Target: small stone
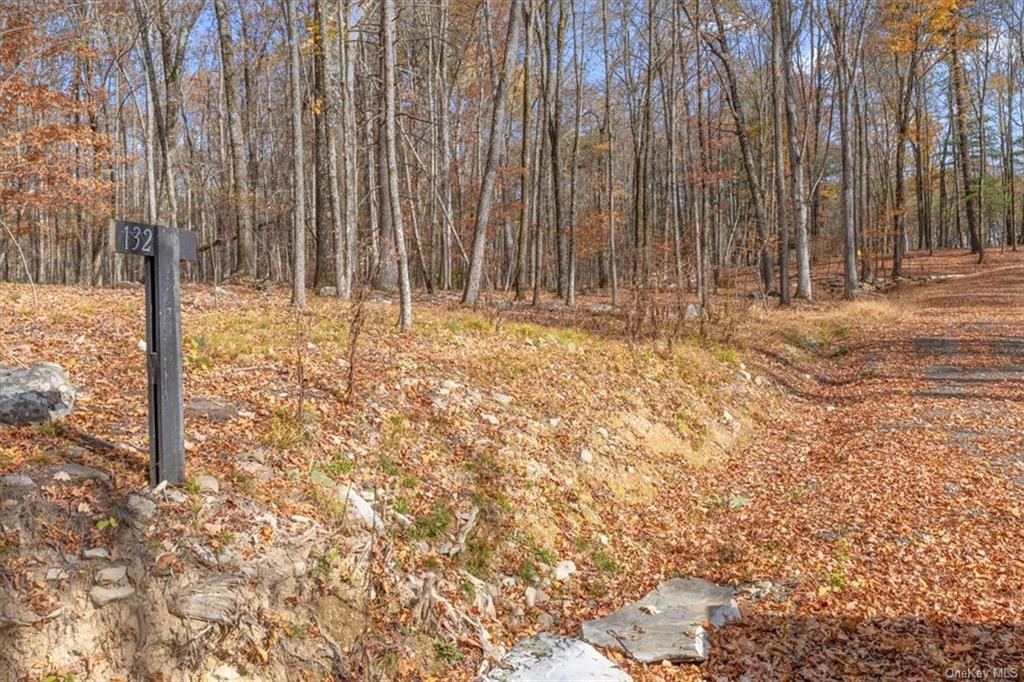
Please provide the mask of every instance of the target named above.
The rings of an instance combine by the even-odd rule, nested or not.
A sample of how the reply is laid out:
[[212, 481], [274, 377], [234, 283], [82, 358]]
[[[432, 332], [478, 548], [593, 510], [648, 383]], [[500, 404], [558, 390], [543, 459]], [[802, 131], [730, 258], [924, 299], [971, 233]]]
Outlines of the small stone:
[[337, 288], [332, 286], [323, 286], [318, 291], [318, 295], [322, 297], [328, 297], [337, 296]]
[[119, 582], [125, 579], [127, 568], [123, 565], [104, 568], [96, 572], [94, 582], [99, 585], [107, 585]]
[[561, 418], [551, 418], [548, 420], [549, 426], [550, 426], [554, 428], [559, 426], [561, 422]]
[[179, 504], [183, 503], [187, 501], [187, 495], [178, 490], [168, 489], [170, 490], [165, 490], [163, 494], [165, 499], [170, 503]]
[[504, 406], [507, 406], [511, 404], [513, 400], [511, 396], [501, 393], [495, 393], [494, 396], [495, 401]]
[[139, 352], [145, 353], [147, 349], [147, 345], [145, 340], [139, 340], [137, 343], [137, 348]]
[[580, 459], [585, 463], [592, 463], [594, 460], [594, 456], [592, 452], [586, 449], [583, 449], [580, 454]]
[[89, 595], [94, 604], [98, 607], [102, 607], [108, 604], [132, 597], [135, 593], [134, 587], [126, 585], [121, 586], [111, 587], [94, 586], [90, 591]]
[[195, 482], [200, 492], [214, 494], [219, 492], [219, 482], [215, 477], [208, 475], [201, 475], [196, 478]]
[[597, 427], [596, 431], [603, 439], [608, 440], [609, 438], [609, 433], [607, 429], [603, 427]]
[[482, 414], [482, 419], [493, 426], [496, 426], [500, 423], [496, 416], [489, 414]]
[[566, 579], [577, 571], [577, 568], [574, 562], [570, 560], [562, 560], [557, 563], [554, 568], [554, 575], [555, 579], [562, 581]]
[[549, 613], [543, 611], [538, 617], [537, 623], [540, 628], [545, 630], [549, 629], [553, 626], [555, 621], [553, 616]]
[[82, 552], [82, 558], [88, 560], [110, 560], [110, 553], [104, 548], [100, 547], [88, 548]]
[[449, 379], [447, 379], [442, 382], [442, 387], [448, 391], [452, 391], [457, 390], [460, 386], [458, 383]]
[[763, 386], [765, 382], [765, 378], [761, 375], [755, 375], [754, 378], [754, 384], [759, 387]]
[[68, 578], [68, 574], [63, 569], [57, 568], [52, 568], [47, 571], [46, 575], [46, 579], [50, 581], [62, 580]]
[[536, 605], [547, 603], [551, 599], [546, 593], [539, 589], [532, 586], [528, 586], [525, 591], [525, 597], [526, 603], [529, 608], [532, 608]]
[[156, 507], [155, 503], [148, 499], [137, 495], [131, 495], [127, 498], [126, 505], [128, 510], [136, 519], [144, 521], [153, 517], [156, 512]]

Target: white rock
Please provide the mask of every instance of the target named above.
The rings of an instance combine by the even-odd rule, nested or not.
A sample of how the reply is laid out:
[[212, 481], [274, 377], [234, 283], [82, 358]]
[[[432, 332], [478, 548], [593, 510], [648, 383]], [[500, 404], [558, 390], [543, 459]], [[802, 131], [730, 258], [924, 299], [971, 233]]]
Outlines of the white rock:
[[586, 449], [583, 449], [580, 454], [580, 459], [585, 463], [592, 463], [594, 460], [594, 456], [592, 452]]
[[337, 488], [335, 494], [338, 500], [346, 506], [350, 515], [357, 519], [362, 526], [370, 530], [381, 530], [385, 527], [383, 521], [377, 514], [372, 507], [358, 492], [346, 485]]
[[542, 633], [518, 643], [485, 678], [483, 682], [536, 682], [540, 680], [567, 682], [585, 681], [590, 682], [632, 682], [632, 678], [588, 644], [579, 640], [546, 633]]
[[495, 393], [494, 396], [495, 401], [504, 406], [507, 406], [511, 404], [513, 400], [511, 396], [501, 393]]
[[597, 427], [596, 432], [606, 440], [609, 439], [609, 433], [607, 429], [603, 427]]
[[554, 576], [557, 580], [562, 581], [566, 579], [577, 571], [577, 568], [574, 562], [570, 560], [562, 560], [557, 563], [554, 568]]
[[111, 559], [109, 553], [105, 548], [98, 547], [96, 548], [88, 548], [83, 551], [82, 558], [88, 560], [100, 559], [107, 560]]
[[500, 423], [496, 416], [486, 413], [481, 415], [483, 420], [492, 425], [496, 426]]
[[139, 340], [137, 343], [137, 347], [139, 351], [140, 352], [145, 353], [147, 349], [147, 345], [145, 340]]

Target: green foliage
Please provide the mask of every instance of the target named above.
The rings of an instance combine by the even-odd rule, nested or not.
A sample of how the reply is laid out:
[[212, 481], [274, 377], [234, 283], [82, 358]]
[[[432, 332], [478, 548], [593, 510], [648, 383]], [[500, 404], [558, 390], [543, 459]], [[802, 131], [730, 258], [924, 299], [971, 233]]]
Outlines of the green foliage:
[[109, 529], [116, 529], [118, 526], [118, 521], [113, 517], [110, 517], [98, 520], [95, 524], [96, 529], [101, 531]]
[[331, 453], [331, 459], [323, 467], [324, 471], [334, 476], [344, 476], [350, 473], [354, 467], [354, 462], [346, 457], [340, 451], [335, 451]]
[[47, 437], [55, 437], [59, 435], [60, 429], [56, 423], [48, 420], [40, 424], [38, 428], [40, 435]]
[[594, 554], [593, 559], [595, 566], [601, 571], [607, 573], [617, 573], [619, 569], [619, 565], [612, 555], [604, 550], [600, 550]]
[[446, 534], [454, 521], [454, 516], [450, 508], [444, 503], [436, 502], [426, 514], [415, 517], [413, 527], [410, 531], [411, 536], [417, 539], [436, 539]]
[[264, 441], [267, 445], [283, 451], [288, 450], [304, 440], [307, 434], [302, 420], [293, 411], [282, 408], [278, 408], [273, 414], [267, 431], [264, 436]]
[[485, 318], [474, 315], [463, 315], [465, 316], [452, 317], [446, 322], [445, 327], [451, 333], [457, 335], [479, 335], [490, 334], [494, 332], [494, 328], [491, 322]]
[[454, 644], [440, 640], [435, 640], [434, 644], [435, 654], [438, 660], [450, 667], [455, 666], [462, 662], [464, 656]]
[[313, 562], [309, 572], [311, 576], [316, 577], [329, 575], [331, 568], [341, 555], [337, 548], [332, 547], [322, 554], [317, 554], [312, 556]]
[[707, 349], [713, 357], [720, 362], [725, 364], [736, 365], [740, 364], [740, 358], [738, 353], [735, 349], [729, 348], [716, 343], [711, 343]]

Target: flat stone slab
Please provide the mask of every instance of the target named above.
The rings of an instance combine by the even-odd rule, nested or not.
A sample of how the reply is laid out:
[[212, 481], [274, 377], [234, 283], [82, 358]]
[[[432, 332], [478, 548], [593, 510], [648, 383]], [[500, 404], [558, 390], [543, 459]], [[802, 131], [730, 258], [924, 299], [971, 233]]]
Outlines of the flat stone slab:
[[577, 639], [546, 633], [542, 633], [518, 643], [485, 678], [483, 682], [534, 682], [538, 681], [553, 682], [632, 682], [632, 677], [609, 660], [588, 644]]
[[90, 598], [97, 607], [102, 607], [110, 603], [130, 598], [135, 594], [135, 590], [130, 586], [122, 586], [110, 587], [94, 586], [89, 593]]
[[225, 423], [232, 420], [238, 416], [238, 410], [235, 405], [228, 403], [216, 401], [204, 398], [199, 398], [189, 403], [184, 406], [184, 415], [188, 418], [197, 418], [206, 419], [215, 423]]
[[623, 650], [636, 660], [645, 663], [666, 662], [700, 662], [706, 659], [709, 646], [704, 623], [708, 622], [716, 627], [741, 617], [731, 588], [716, 585], [700, 579], [673, 579], [663, 583], [639, 601], [603, 618], [584, 622], [582, 626], [583, 639], [598, 646]]

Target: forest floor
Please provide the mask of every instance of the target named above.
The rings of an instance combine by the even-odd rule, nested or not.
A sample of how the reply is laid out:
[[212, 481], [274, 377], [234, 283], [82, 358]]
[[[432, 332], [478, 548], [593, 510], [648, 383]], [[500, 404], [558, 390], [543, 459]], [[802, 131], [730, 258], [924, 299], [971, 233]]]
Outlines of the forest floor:
[[[363, 675], [389, 679], [470, 679], [491, 648], [506, 648], [539, 629], [578, 635], [580, 622], [630, 604], [667, 577], [692, 576], [737, 587], [743, 619], [713, 632], [710, 659], [704, 666], [644, 666], [606, 652], [637, 679], [830, 679], [876, 675], [927, 679], [987, 669], [989, 678], [1024, 668], [1024, 410], [1024, 257], [994, 252], [983, 267], [961, 252], [908, 258], [909, 280], [851, 303], [830, 300], [771, 311], [739, 293], [715, 300], [721, 316], [699, 331], [693, 322], [666, 338], [633, 339], [628, 312], [611, 312], [584, 297], [577, 311], [496, 306], [467, 312], [446, 301], [418, 301], [413, 332], [394, 331], [395, 305], [376, 297], [367, 303], [355, 355], [351, 355], [353, 307], [317, 297], [304, 317], [290, 311], [284, 292], [188, 285], [183, 292], [189, 484], [138, 518], [147, 462], [142, 290], [0, 286], [0, 364], [60, 363], [81, 393], [76, 412], [58, 424], [4, 430], [0, 442], [0, 472], [33, 478], [32, 488], [0, 490], [0, 661], [21, 680], [74, 673], [77, 679], [159, 679], [159, 669], [215, 679], [310, 679]], [[84, 548], [106, 548], [111, 561], [127, 564], [132, 599], [100, 608], [86, 598], [96, 565], [80, 559]], [[384, 524], [368, 536], [336, 496], [347, 485], [372, 501]], [[222, 619], [183, 618], [190, 595], [220, 590], [225, 579], [235, 580], [214, 601], [230, 605]], [[67, 473], [66, 462], [95, 468], [110, 478]], [[824, 293], [836, 274], [826, 272], [817, 282]], [[354, 365], [355, 389], [349, 400], [346, 377]], [[527, 603], [528, 586], [542, 594]]]

